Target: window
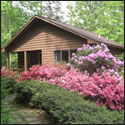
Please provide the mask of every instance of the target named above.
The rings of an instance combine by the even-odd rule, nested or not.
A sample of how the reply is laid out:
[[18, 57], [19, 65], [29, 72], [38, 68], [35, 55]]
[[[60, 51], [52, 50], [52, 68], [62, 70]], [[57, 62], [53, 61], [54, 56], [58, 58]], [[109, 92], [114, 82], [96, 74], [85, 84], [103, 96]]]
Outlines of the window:
[[68, 62], [69, 61], [68, 50], [63, 50], [62, 53], [62, 61], [64, 61]]
[[88, 45], [92, 46], [91, 47], [98, 45], [95, 43], [93, 43]]
[[57, 62], [62, 61], [64, 61], [69, 62], [71, 57], [72, 57], [72, 53], [76, 53], [77, 51], [77, 49], [72, 49], [74, 50], [58, 50], [54, 51], [54, 57]]
[[56, 62], [61, 61], [61, 52], [62, 51], [58, 50], [54, 52], [55, 60], [58, 61]]

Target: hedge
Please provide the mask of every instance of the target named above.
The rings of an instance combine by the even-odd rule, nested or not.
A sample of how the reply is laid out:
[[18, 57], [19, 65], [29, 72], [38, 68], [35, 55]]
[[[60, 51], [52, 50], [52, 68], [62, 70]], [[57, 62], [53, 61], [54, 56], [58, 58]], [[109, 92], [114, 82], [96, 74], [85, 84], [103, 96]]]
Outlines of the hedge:
[[95, 103], [84, 99], [84, 97], [76, 92], [72, 92], [65, 90], [64, 89], [47, 83], [36, 81], [29, 80], [25, 80], [18, 84], [15, 84], [16, 97], [15, 99], [16, 103], [20, 103], [33, 107], [41, 108], [43, 109], [54, 119], [55, 123], [61, 123], [68, 124], [66, 123], [73, 124], [119, 124], [123, 124], [124, 122], [124, 110], [120, 111], [122, 112], [115, 111], [111, 111], [107, 109], [103, 106], [96, 106], [96, 104]]

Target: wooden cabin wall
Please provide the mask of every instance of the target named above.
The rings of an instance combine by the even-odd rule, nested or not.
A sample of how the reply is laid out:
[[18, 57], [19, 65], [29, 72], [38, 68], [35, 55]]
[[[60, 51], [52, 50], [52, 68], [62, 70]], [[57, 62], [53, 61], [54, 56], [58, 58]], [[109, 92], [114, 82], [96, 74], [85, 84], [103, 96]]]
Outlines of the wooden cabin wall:
[[87, 40], [79, 37], [61, 29], [54, 26], [50, 24], [40, 22], [36, 24], [29, 29], [28, 30], [28, 31], [24, 33], [23, 37], [21, 37], [11, 45], [11, 50], [8, 51], [17, 52], [23, 51], [38, 50], [42, 50], [42, 64], [46, 63], [50, 63], [55, 61], [54, 58], [54, 51], [57, 50], [61, 50], [76, 49], [80, 47], [82, 47], [83, 44], [87, 43]]

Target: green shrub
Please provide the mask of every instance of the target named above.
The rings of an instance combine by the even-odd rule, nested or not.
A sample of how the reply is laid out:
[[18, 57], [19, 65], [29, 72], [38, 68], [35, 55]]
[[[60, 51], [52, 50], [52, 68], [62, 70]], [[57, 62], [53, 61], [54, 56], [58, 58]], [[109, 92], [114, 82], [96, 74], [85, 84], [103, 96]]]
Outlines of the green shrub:
[[32, 95], [33, 91], [33, 86], [31, 85], [34, 85], [30, 83], [30, 79], [29, 81], [27, 80], [28, 81], [25, 80], [20, 83], [15, 85], [15, 91], [17, 92], [16, 101], [16, 102], [24, 104], [26, 104], [30, 101], [30, 97], [31, 98], [33, 94]]
[[1, 86], [2, 90], [1, 88], [2, 92], [2, 98], [4, 98], [4, 96], [8, 95], [10, 93], [14, 93], [15, 92], [15, 88], [14, 85], [16, 84], [16, 80], [14, 79], [9, 79], [5, 77], [1, 77]]
[[82, 95], [80, 95], [76, 92], [72, 92], [65, 90], [62, 88], [46, 83], [35, 81], [25, 80], [15, 86], [16, 88], [17, 95], [16, 96], [16, 102], [19, 102], [30, 106], [37, 107], [41, 108], [47, 111], [53, 119], [54, 119], [55, 123], [59, 123], [80, 124], [80, 123], [85, 124], [110, 124], [114, 123], [115, 124], [119, 124], [124, 122], [124, 111], [120, 112], [116, 111], [111, 111], [102, 106], [103, 107], [97, 106], [96, 105], [96, 104], [90, 101], [85, 100]]
[[9, 89], [9, 93], [14, 93], [15, 91], [15, 87], [13, 86], [17, 83], [15, 79], [8, 79], [6, 80], [6, 84], [5, 88], [8, 89]]
[[[114, 56], [122, 61], [124, 61], [124, 53], [119, 53], [121, 54], [117, 54]], [[121, 67], [121, 70], [117, 73], [121, 74], [119, 75], [124, 77], [124, 67]]]
[[4, 100], [7, 95], [8, 97], [8, 95], [10, 91], [10, 89], [5, 89], [7, 88], [7, 84], [9, 80], [6, 78], [1, 77], [1, 124], [10, 124], [15, 122], [15, 120], [11, 114], [10, 113], [11, 110], [10, 109], [5, 103], [7, 101]]
[[8, 91], [9, 90], [5, 89], [6, 88], [6, 84], [7, 78], [1, 77], [1, 99], [3, 99], [8, 95]]
[[119, 53], [121, 54], [117, 54], [114, 56], [122, 61], [124, 61], [124, 53]]

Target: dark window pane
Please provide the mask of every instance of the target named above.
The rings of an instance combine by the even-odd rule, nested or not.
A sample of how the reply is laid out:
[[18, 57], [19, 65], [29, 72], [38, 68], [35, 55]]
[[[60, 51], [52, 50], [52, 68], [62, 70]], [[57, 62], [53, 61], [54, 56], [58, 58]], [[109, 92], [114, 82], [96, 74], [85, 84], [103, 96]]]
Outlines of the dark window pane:
[[60, 55], [60, 50], [58, 50], [54, 52], [55, 59], [56, 61], [60, 61], [61, 59], [61, 55], [60, 57], [61, 53]]
[[19, 52], [18, 55], [18, 67], [19, 69], [23, 69], [24, 67], [24, 52]]
[[68, 50], [63, 50], [62, 53], [62, 61], [64, 61], [68, 62]]
[[98, 45], [94, 43], [92, 44], [88, 44], [92, 47]]

